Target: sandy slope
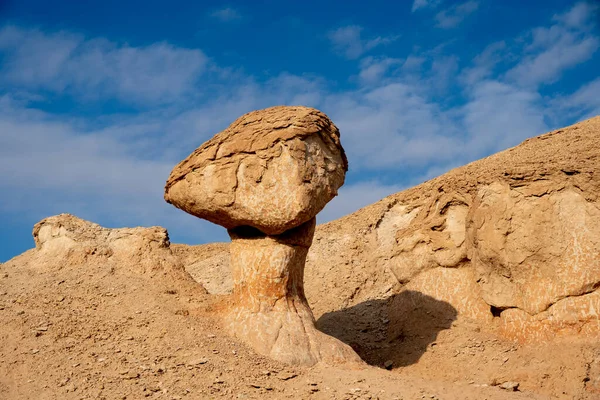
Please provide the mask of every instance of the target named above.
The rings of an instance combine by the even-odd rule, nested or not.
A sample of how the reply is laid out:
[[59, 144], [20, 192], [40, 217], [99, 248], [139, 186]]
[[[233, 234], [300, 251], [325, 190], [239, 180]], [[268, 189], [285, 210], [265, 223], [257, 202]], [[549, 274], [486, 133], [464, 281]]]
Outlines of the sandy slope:
[[469, 383], [469, 378], [455, 383], [425, 380], [409, 375], [372, 367], [358, 370], [324, 367], [309, 369], [290, 368], [257, 356], [222, 332], [215, 317], [215, 298], [197, 287], [191, 287], [172, 275], [131, 273], [127, 265], [108, 266], [100, 260], [88, 260], [85, 264], [50, 270], [42, 264], [27, 263], [32, 250], [0, 266], [0, 399], [137, 399], [145, 397], [171, 399], [232, 398], [397, 399], [523, 399], [539, 398], [530, 393], [509, 393], [498, 388], [481, 386], [484, 382]]

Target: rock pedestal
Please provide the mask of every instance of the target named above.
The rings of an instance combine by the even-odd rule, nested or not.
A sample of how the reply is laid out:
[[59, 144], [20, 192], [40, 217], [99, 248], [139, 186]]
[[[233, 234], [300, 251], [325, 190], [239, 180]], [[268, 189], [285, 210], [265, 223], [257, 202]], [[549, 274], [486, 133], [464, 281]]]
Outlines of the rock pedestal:
[[230, 248], [234, 285], [231, 310], [226, 317], [226, 326], [233, 335], [253, 345], [257, 352], [296, 365], [312, 365], [318, 362], [337, 363], [360, 360], [351, 348], [336, 339], [322, 333], [315, 328], [313, 315], [305, 297], [303, 283], [305, 260], [314, 235], [315, 217], [309, 221], [298, 227], [276, 236], [267, 236], [254, 229], [233, 229], [229, 231], [232, 242]]

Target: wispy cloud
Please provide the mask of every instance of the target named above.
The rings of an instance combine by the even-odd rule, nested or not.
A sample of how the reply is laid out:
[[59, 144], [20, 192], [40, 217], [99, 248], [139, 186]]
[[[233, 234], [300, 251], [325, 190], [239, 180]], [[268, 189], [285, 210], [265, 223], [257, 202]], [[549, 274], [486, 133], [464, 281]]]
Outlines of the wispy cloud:
[[434, 8], [438, 6], [442, 1], [443, 0], [414, 0], [411, 10], [413, 12], [414, 12], [420, 9]]
[[323, 223], [340, 218], [368, 205], [378, 201], [387, 196], [402, 190], [404, 187], [400, 185], [387, 185], [374, 180], [343, 185], [337, 197], [332, 200], [317, 217], [318, 223]]
[[518, 88], [512, 85], [492, 80], [485, 80], [480, 82], [471, 90], [468, 102], [462, 110], [465, 130], [471, 135], [466, 145], [468, 151], [473, 154], [489, 154], [508, 147], [516, 145], [528, 137], [547, 132], [549, 128], [544, 121], [545, 112], [541, 95], [534, 91]]
[[600, 39], [589, 30], [593, 14], [591, 6], [584, 3], [579, 3], [566, 13], [554, 17], [555, 23], [549, 27], [543, 27], [535, 28], [527, 35], [521, 61], [506, 73], [506, 78], [521, 85], [532, 86], [552, 83], [556, 81], [564, 71], [589, 59], [600, 48]]
[[403, 60], [395, 58], [385, 57], [377, 58], [371, 57], [367, 57], [361, 60], [360, 65], [359, 80], [364, 84], [381, 83], [383, 77], [389, 73], [390, 69], [401, 66], [403, 64]]
[[1, 83], [18, 85], [32, 90], [41, 89], [62, 93], [67, 92], [82, 98], [115, 97], [125, 102], [140, 104], [168, 103], [193, 90], [195, 82], [205, 69], [208, 60], [202, 51], [195, 49], [177, 48], [167, 43], [158, 43], [142, 47], [133, 47], [126, 44], [119, 44], [103, 39], [86, 39], [82, 36], [64, 32], [46, 34], [38, 30], [9, 26], [0, 30], [0, 53], [4, 58], [0, 79]]
[[231, 7], [225, 7], [220, 9], [213, 11], [210, 16], [219, 20], [222, 22], [229, 22], [242, 19], [241, 13], [237, 10]]
[[600, 77], [583, 85], [576, 91], [568, 96], [558, 97], [552, 100], [552, 106], [556, 114], [567, 115], [577, 118], [590, 118], [594, 116], [600, 115], [600, 96], [597, 94], [600, 93]]
[[395, 80], [369, 89], [330, 95], [324, 101], [322, 107], [334, 120], [344, 135], [342, 139], [355, 169], [370, 170], [396, 170], [411, 166], [419, 168], [429, 163], [442, 163], [461, 153], [462, 141], [456, 135], [456, 125], [447, 121], [439, 106], [428, 98], [420, 86], [422, 81], [402, 82]]
[[443, 10], [436, 14], [435, 18], [437, 22], [437, 26], [441, 28], [447, 29], [456, 27], [468, 16], [477, 10], [479, 6], [479, 2], [474, 0], [470, 0], [463, 3], [452, 6], [445, 10]]
[[495, 67], [502, 59], [503, 53], [506, 49], [506, 44], [503, 40], [489, 45], [478, 55], [473, 60], [472, 65], [463, 69], [459, 77], [461, 82], [466, 85], [471, 85], [482, 80], [487, 78], [492, 74]]
[[349, 59], [355, 59], [373, 48], [390, 43], [396, 40], [400, 36], [379, 36], [369, 39], [362, 38], [363, 27], [355, 25], [351, 25], [349, 26], [344, 26], [329, 32], [329, 38], [334, 47], [335, 51], [343, 55]]
[[597, 20], [599, 9], [598, 5], [583, 1], [576, 4], [567, 12], [563, 14], [558, 14], [553, 17], [553, 20], [558, 22], [568, 27], [573, 27], [581, 29], [583, 27], [590, 27], [591, 22]]

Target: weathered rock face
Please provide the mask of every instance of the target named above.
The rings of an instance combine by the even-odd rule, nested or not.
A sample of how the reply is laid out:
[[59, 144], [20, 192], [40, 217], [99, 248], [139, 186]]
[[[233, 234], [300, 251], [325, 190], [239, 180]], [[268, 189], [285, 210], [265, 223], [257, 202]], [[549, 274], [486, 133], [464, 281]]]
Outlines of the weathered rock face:
[[69, 214], [61, 214], [43, 219], [34, 226], [33, 235], [36, 246], [36, 250], [30, 250], [30, 259], [34, 261], [40, 260], [46, 269], [58, 269], [70, 266], [79, 266], [85, 264], [100, 263], [108, 267], [125, 267], [133, 273], [175, 273], [181, 276], [185, 275], [182, 264], [170, 249], [170, 243], [167, 230], [161, 227], [109, 229]]
[[293, 365], [313, 365], [321, 361], [332, 363], [361, 361], [349, 346], [316, 330], [313, 316], [304, 294], [303, 279], [306, 256], [314, 235], [315, 216], [337, 193], [344, 180], [347, 162], [339, 140], [339, 131], [325, 115], [317, 110], [304, 107], [275, 107], [246, 114], [199, 148], [173, 170], [165, 187], [165, 199], [185, 211], [228, 228], [231, 239], [230, 254], [233, 282], [233, 293], [225, 320], [229, 332], [247, 343], [260, 353]]
[[319, 111], [308, 107], [274, 107], [252, 112], [239, 118], [226, 129], [205, 143], [174, 168], [165, 186], [165, 199], [170, 203], [191, 214], [231, 229], [240, 226], [252, 226], [269, 235], [279, 234], [308, 221], [318, 213], [337, 193], [338, 188], [343, 184], [347, 163], [339, 138], [339, 131], [327, 116]]
[[[518, 146], [452, 171], [409, 190], [390, 196], [351, 215], [317, 228], [314, 243], [307, 257], [306, 286], [307, 298], [317, 316], [375, 299], [410, 298], [412, 309], [421, 307], [418, 296], [402, 296], [404, 292], [418, 293], [446, 304], [449, 315], [478, 322], [483, 327], [519, 341], [547, 341], [557, 336], [572, 335], [591, 338], [600, 337], [600, 140], [600, 116], [573, 126], [530, 139]], [[396, 336], [400, 328], [412, 322], [405, 320], [409, 305], [391, 301], [387, 304], [388, 338]], [[331, 275], [340, 277], [332, 281], [324, 278]]]

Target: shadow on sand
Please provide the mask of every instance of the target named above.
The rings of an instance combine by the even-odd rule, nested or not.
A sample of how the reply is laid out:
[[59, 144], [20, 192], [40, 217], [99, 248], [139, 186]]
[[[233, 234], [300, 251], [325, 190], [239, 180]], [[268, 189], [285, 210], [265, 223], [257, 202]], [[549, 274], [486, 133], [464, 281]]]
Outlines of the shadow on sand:
[[429, 346], [433, 346], [440, 331], [450, 328], [457, 315], [456, 309], [447, 302], [437, 300], [419, 292], [407, 290], [384, 300], [370, 300], [345, 309], [324, 314], [317, 321], [317, 328], [323, 332], [337, 338], [352, 347], [364, 361], [371, 365], [382, 367], [386, 361], [391, 360], [394, 368], [411, 365], [417, 362]]

